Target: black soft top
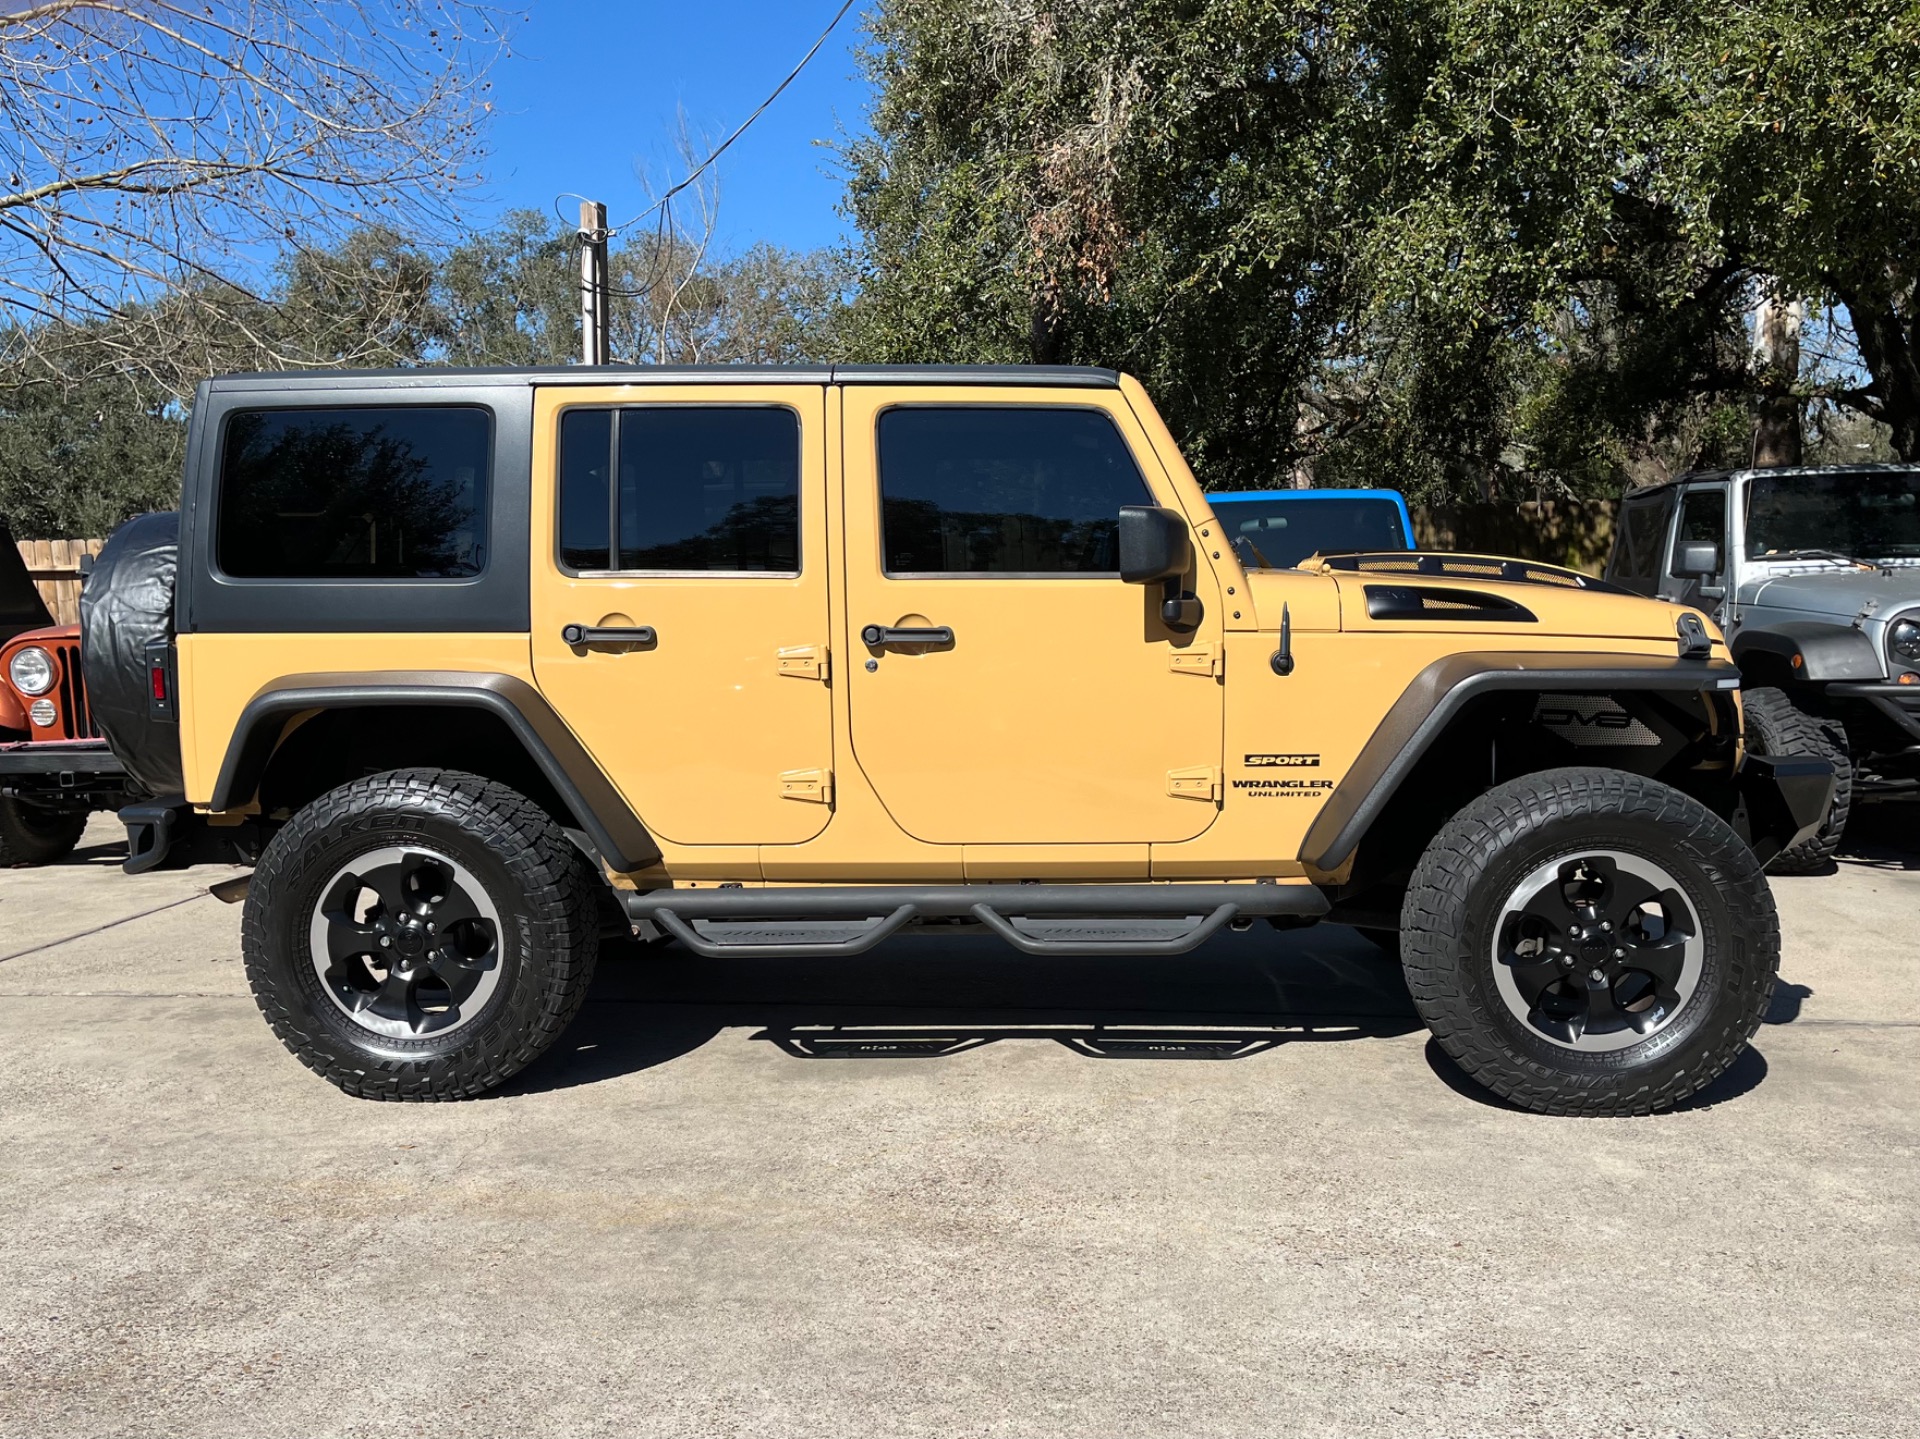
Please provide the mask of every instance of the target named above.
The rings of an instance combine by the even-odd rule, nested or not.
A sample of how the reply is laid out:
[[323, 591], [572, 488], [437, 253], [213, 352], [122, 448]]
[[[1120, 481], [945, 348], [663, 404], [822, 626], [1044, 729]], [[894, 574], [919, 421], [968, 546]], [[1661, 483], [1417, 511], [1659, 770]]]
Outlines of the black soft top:
[[40, 595], [18, 550], [10, 530], [4, 521], [0, 521], [0, 645], [25, 632], [52, 626], [55, 621]]

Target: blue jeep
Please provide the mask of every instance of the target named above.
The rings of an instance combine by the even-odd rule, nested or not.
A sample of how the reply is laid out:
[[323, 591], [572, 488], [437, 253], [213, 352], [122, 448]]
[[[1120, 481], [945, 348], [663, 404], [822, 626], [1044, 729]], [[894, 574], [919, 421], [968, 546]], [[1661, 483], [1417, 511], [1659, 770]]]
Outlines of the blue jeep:
[[1273, 569], [1292, 568], [1312, 554], [1413, 550], [1413, 523], [1403, 495], [1393, 489], [1288, 489], [1284, 490], [1209, 493], [1207, 498], [1243, 563]]

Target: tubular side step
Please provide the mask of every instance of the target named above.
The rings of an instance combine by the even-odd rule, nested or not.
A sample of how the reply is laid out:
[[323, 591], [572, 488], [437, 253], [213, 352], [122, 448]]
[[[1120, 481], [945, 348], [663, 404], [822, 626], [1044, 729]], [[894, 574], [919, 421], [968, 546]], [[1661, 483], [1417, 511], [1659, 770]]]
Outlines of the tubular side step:
[[985, 885], [669, 890], [622, 894], [629, 918], [649, 920], [693, 951], [708, 957], [771, 957], [856, 955], [868, 951], [915, 920], [936, 917], [971, 917], [1023, 952], [1038, 955], [1175, 955], [1195, 947], [1240, 916], [1285, 915], [1316, 918], [1328, 912], [1327, 898], [1313, 885], [1255, 884]]

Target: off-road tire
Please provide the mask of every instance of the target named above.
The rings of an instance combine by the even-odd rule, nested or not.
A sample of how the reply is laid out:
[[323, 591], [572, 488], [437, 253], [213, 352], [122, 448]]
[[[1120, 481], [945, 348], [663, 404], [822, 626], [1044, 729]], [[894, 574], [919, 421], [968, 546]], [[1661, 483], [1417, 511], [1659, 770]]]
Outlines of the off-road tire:
[[1840, 845], [1850, 811], [1854, 771], [1841, 724], [1813, 715], [1797, 706], [1789, 693], [1778, 688], [1762, 687], [1743, 691], [1747, 738], [1751, 748], [1767, 756], [1799, 756], [1826, 759], [1834, 768], [1833, 798], [1825, 820], [1813, 836], [1779, 853], [1766, 866], [1768, 873], [1786, 875], [1825, 874]]
[[75, 814], [56, 811], [10, 798], [0, 798], [0, 868], [42, 865], [61, 859], [73, 851], [86, 829], [89, 817], [85, 812]]
[[[476, 1097], [517, 1075], [558, 1039], [577, 1012], [589, 988], [599, 950], [595, 879], [553, 818], [527, 798], [502, 784], [461, 772], [417, 769], [374, 775], [329, 792], [296, 814], [268, 843], [250, 882], [243, 924], [243, 948], [248, 984], [275, 1033], [297, 1059], [350, 1095], [379, 1100], [442, 1101]], [[413, 1039], [377, 1037], [349, 1020], [325, 992], [311, 959], [309, 925], [324, 888], [354, 858], [389, 846], [417, 844], [446, 855], [469, 870], [499, 913], [498, 982], [475, 1018], [450, 1034]]]
[[[1710, 1085], [1739, 1056], [1766, 1012], [1778, 966], [1778, 921], [1771, 892], [1752, 850], [1727, 824], [1689, 796], [1651, 779], [1600, 768], [1565, 768], [1533, 774], [1498, 786], [1452, 817], [1431, 842], [1414, 871], [1403, 909], [1403, 964], [1415, 1006], [1439, 1045], [1467, 1074], [1510, 1103], [1544, 1114], [1590, 1116], [1645, 1114], [1664, 1109]], [[1597, 1054], [1560, 1047], [1529, 1027], [1499, 994], [1494, 970], [1495, 921], [1523, 880], [1561, 857], [1587, 851], [1622, 852], [1668, 872], [1700, 918], [1701, 957], [1697, 986], [1664, 1027], [1623, 1048]]]

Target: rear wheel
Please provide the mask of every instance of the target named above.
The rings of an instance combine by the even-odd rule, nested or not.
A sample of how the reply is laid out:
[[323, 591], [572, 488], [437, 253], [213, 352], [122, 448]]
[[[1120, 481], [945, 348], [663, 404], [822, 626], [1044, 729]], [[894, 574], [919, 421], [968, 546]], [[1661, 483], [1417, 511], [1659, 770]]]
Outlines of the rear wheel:
[[273, 1030], [299, 1060], [351, 1095], [376, 1099], [445, 1100], [475, 1096], [501, 1084], [532, 1062], [559, 1037], [585, 998], [598, 952], [598, 910], [582, 859], [549, 814], [504, 785], [457, 772], [417, 770], [375, 776], [332, 791], [297, 814], [268, 844], [249, 886], [242, 942], [250, 985]]
[[1834, 768], [1834, 791], [1828, 814], [1814, 835], [1776, 855], [1767, 865], [1768, 872], [1782, 875], [1825, 873], [1840, 844], [1850, 812], [1853, 769], [1842, 726], [1799, 709], [1787, 692], [1770, 686], [1744, 690], [1743, 703], [1749, 744], [1763, 755], [1813, 757], [1827, 760]]
[[1778, 968], [1778, 927], [1772, 896], [1751, 850], [1727, 824], [1690, 797], [1655, 781], [1607, 769], [1561, 769], [1499, 785], [1455, 816], [1433, 840], [1415, 870], [1403, 911], [1404, 965], [1416, 1006], [1447, 1055], [1493, 1092], [1537, 1113], [1594, 1115], [1644, 1113], [1663, 1109], [1708, 1085], [1734, 1061], [1761, 1022]]
[[50, 809], [11, 798], [0, 798], [0, 867], [31, 866], [45, 864], [64, 857], [76, 847], [87, 826], [89, 815], [84, 812], [78, 814]]

